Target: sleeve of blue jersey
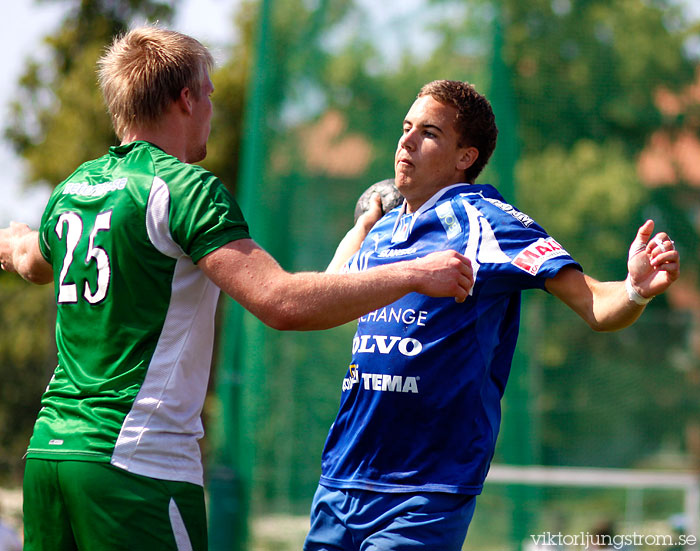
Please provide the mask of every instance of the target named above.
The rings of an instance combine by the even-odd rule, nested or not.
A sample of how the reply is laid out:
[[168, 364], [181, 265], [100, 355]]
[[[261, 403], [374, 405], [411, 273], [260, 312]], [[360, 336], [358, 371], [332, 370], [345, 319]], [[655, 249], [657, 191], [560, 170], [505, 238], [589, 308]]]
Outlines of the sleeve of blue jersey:
[[519, 280], [523, 288], [544, 288], [546, 280], [555, 276], [563, 267], [570, 266], [582, 271], [582, 268], [564, 248], [538, 224], [528, 216], [509, 205], [504, 203], [500, 205], [491, 203], [482, 207], [487, 223], [481, 222], [482, 231], [486, 224], [491, 224], [498, 247], [510, 258], [510, 263], [502, 268]]

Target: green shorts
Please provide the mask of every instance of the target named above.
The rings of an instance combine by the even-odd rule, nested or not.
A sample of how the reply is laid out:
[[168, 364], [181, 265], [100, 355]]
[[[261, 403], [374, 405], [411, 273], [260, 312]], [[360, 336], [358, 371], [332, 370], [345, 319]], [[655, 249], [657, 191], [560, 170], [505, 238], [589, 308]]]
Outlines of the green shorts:
[[25, 551], [58, 551], [79, 550], [102, 551], [207, 550], [206, 515], [203, 488], [190, 483], [159, 480], [133, 474], [105, 463], [83, 461], [27, 459], [24, 480], [24, 509]]

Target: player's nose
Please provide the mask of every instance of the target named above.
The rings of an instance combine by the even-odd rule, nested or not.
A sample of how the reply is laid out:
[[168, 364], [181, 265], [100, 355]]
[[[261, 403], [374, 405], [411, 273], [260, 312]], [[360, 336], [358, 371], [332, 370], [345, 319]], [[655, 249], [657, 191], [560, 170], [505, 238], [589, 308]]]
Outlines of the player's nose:
[[412, 130], [406, 130], [402, 135], [399, 140], [399, 147], [406, 150], [411, 151], [415, 151], [415, 132]]

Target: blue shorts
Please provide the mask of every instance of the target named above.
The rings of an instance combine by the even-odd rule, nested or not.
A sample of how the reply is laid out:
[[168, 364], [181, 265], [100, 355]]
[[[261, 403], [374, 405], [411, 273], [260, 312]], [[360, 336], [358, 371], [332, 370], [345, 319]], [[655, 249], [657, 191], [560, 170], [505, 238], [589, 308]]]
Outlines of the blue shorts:
[[476, 496], [441, 493], [389, 493], [350, 489], [337, 490], [319, 486], [314, 497], [311, 510], [311, 527], [304, 545], [304, 551], [403, 551], [409, 549], [427, 549], [445, 551], [461, 551], [469, 524], [474, 513]]

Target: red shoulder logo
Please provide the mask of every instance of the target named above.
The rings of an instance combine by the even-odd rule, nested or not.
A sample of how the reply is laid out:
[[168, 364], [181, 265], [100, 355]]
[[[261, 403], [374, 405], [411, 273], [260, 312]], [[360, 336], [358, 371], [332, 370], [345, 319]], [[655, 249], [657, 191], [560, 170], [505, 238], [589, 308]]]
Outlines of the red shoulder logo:
[[549, 237], [539, 239], [520, 252], [510, 263], [532, 275], [536, 275], [545, 261], [560, 256], [568, 255], [567, 251], [553, 238]]

